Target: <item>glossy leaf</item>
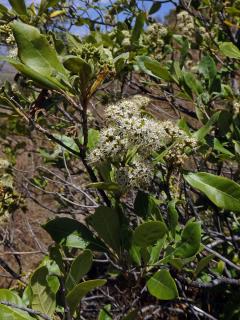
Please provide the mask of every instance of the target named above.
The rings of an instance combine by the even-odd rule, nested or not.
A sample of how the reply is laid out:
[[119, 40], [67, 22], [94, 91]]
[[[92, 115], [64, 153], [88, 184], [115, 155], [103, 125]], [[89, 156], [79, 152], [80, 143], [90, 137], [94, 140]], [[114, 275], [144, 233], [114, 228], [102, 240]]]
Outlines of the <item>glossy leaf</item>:
[[67, 276], [65, 284], [67, 290], [69, 291], [73, 289], [80, 281], [85, 274], [87, 274], [90, 269], [92, 265], [92, 254], [90, 250], [85, 250], [85, 251], [75, 258], [71, 265], [70, 270]]
[[18, 60], [1, 56], [0, 57], [0, 61], [6, 61], [23, 74], [34, 81], [42, 87], [51, 89], [60, 90], [66, 90], [66, 86], [61, 83], [55, 78], [49, 75], [43, 75], [35, 70], [22, 63]]
[[146, 56], [140, 56], [136, 58], [138, 66], [139, 66], [141, 70], [149, 75], [159, 79], [162, 79], [166, 81], [171, 81], [171, 76], [168, 70], [159, 63], [158, 61]]
[[21, 62], [34, 70], [38, 72], [42, 75], [52, 76], [56, 77], [60, 73], [62, 77], [67, 75], [67, 72], [58, 58], [56, 52], [49, 44], [45, 36], [41, 34], [37, 28], [31, 26], [16, 20], [13, 24], [13, 32], [18, 48], [18, 55]]
[[158, 221], [150, 221], [142, 224], [136, 228], [133, 234], [133, 243], [138, 246], [143, 248], [146, 247], [153, 245], [159, 240], [163, 238], [167, 231], [166, 225], [162, 222]]
[[227, 178], [221, 176], [217, 176], [209, 173], [200, 172], [198, 173], [189, 173], [184, 175], [185, 180], [194, 188], [199, 190], [205, 194], [214, 204], [220, 208], [227, 210], [232, 211], [240, 212], [240, 185], [233, 181]]
[[200, 247], [201, 239], [201, 227], [199, 222], [197, 222], [189, 221], [184, 228], [181, 236], [181, 240], [177, 245], [175, 252], [174, 251], [175, 256], [177, 256], [183, 258], [188, 258], [194, 256], [198, 251]]
[[159, 271], [158, 271], [148, 280], [147, 285], [148, 290], [152, 296], [156, 297], [157, 299], [164, 300], [172, 300], [177, 298], [178, 296], [178, 291], [174, 280], [170, 274], [168, 270], [164, 269]]
[[103, 286], [106, 282], [106, 280], [102, 279], [98, 279], [96, 280], [91, 280], [83, 282], [74, 287], [67, 295], [66, 297], [68, 305], [70, 309], [71, 314], [73, 314], [80, 302], [83, 297], [88, 293], [94, 289], [98, 287]]
[[36, 310], [41, 312], [51, 317], [54, 314], [56, 306], [56, 295], [50, 288], [47, 280], [48, 272], [47, 268], [43, 266], [43, 267], [38, 268], [33, 274], [31, 278], [30, 287], [31, 285], [32, 297], [31, 306], [33, 310]]
[[119, 217], [117, 213], [114, 209], [106, 207], [100, 207], [96, 209], [95, 213], [88, 218], [87, 219], [88, 223], [92, 226], [97, 233], [100, 238], [115, 251], [119, 253], [120, 249], [121, 237], [121, 231]]

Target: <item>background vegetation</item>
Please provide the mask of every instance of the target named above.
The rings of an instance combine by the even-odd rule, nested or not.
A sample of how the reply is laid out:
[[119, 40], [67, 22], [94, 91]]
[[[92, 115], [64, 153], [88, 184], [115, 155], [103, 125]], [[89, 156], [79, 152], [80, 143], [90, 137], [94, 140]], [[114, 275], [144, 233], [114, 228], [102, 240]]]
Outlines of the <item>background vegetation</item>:
[[[0, 319], [26, 320], [41, 319], [100, 319], [240, 319], [240, 262], [239, 251], [240, 229], [239, 221], [240, 203], [239, 167], [240, 153], [240, 102], [239, 95], [240, 31], [240, 1], [138, 1], [134, 0], [100, 1], [96, 0], [82, 1], [43, 0], [28, 5], [22, 0], [9, 0], [10, 8], [0, 3], [0, 43], [8, 48], [8, 56], [1, 56], [0, 60], [17, 70], [13, 81], [5, 81], [0, 90], [0, 129], [1, 148], [0, 171], [0, 209], [1, 245], [0, 262], [2, 285], [0, 292]], [[174, 7], [163, 24], [155, 19], [166, 3]], [[42, 228], [41, 232], [32, 227], [31, 221]]]

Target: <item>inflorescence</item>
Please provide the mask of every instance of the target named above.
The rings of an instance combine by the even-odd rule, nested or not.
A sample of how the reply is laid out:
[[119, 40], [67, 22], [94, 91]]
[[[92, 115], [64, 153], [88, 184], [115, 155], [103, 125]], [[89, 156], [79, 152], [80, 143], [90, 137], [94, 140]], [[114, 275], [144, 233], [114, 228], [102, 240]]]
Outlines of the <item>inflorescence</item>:
[[116, 182], [126, 188], [148, 188], [153, 180], [156, 167], [156, 162], [154, 162], [154, 157], [163, 152], [165, 160], [172, 164], [181, 165], [187, 157], [186, 149], [190, 147], [192, 149], [196, 147], [196, 143], [195, 139], [191, 138], [184, 132], [177, 127], [177, 125], [170, 121], [159, 121], [150, 116], [144, 109], [149, 103], [150, 99], [141, 95], [136, 95], [128, 99], [124, 99], [114, 104], [108, 106], [106, 112], [106, 119], [107, 127], [100, 132], [100, 138], [97, 146], [93, 149], [89, 155], [89, 161], [96, 167], [107, 161], [109, 161], [116, 169]]

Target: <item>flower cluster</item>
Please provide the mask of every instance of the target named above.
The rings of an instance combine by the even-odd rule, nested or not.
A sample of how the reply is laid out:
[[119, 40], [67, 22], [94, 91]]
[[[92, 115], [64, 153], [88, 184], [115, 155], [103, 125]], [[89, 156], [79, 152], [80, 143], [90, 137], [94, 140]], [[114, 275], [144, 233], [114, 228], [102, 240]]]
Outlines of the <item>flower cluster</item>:
[[182, 164], [187, 157], [185, 153], [187, 147], [194, 148], [196, 145], [196, 141], [190, 138], [171, 121], [158, 121], [148, 116], [144, 109], [150, 101], [147, 97], [136, 95], [128, 99], [123, 99], [116, 103], [108, 106], [106, 112], [106, 119], [107, 127], [100, 132], [100, 138], [97, 146], [93, 149], [89, 155], [89, 160], [93, 165], [97, 166], [106, 161], [110, 161], [117, 169], [116, 180], [119, 184], [125, 187], [141, 188], [145, 188], [151, 185], [154, 175], [153, 155], [166, 150], [165, 160], [178, 165]]
[[162, 51], [165, 43], [164, 38], [167, 36], [168, 32], [167, 28], [163, 25], [160, 23], [152, 23], [147, 29], [144, 38], [144, 44], [153, 49], [154, 54], [154, 58], [158, 59], [159, 61], [162, 57]]
[[78, 47], [71, 50], [71, 53], [75, 54], [79, 56], [88, 63], [93, 66], [94, 66], [95, 72], [95, 73], [99, 73], [106, 65], [110, 71], [114, 68], [112, 58], [105, 52], [103, 48], [101, 48], [97, 47], [92, 44], [88, 43], [85, 43]]
[[0, 158], [0, 224], [4, 222], [7, 218], [8, 220], [9, 215], [13, 212], [18, 208], [22, 201], [20, 196], [14, 191], [13, 182], [13, 177], [10, 171], [10, 163], [5, 159]]
[[0, 26], [0, 33], [4, 35], [6, 44], [10, 45], [14, 45], [15, 44], [15, 40], [12, 30], [11, 26], [8, 24], [4, 24]]
[[184, 10], [177, 14], [177, 18], [178, 28], [181, 33], [187, 37], [192, 38], [193, 34], [195, 33], [195, 29], [194, 20], [192, 16], [186, 11], [185, 12]]
[[234, 100], [232, 106], [233, 104], [233, 111], [234, 115], [239, 115], [240, 113], [240, 101], [236, 100]]

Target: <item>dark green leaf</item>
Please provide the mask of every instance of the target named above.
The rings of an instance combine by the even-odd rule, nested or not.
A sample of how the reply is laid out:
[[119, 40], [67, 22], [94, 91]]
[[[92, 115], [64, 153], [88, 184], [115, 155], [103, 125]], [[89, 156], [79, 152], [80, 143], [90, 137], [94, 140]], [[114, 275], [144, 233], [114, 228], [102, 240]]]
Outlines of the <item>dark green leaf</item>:
[[141, 14], [140, 12], [136, 18], [136, 21], [134, 27], [132, 31], [131, 43], [133, 44], [137, 44], [138, 41], [143, 30], [145, 19], [145, 13], [141, 12]]
[[168, 218], [169, 226], [171, 233], [174, 239], [175, 237], [175, 233], [176, 227], [178, 224], [178, 220], [179, 216], [176, 207], [176, 203], [179, 201], [177, 200], [171, 200], [168, 204]]
[[95, 238], [90, 230], [84, 225], [76, 220], [68, 218], [63, 217], [61, 218], [57, 218], [46, 223], [43, 227], [50, 235], [55, 242], [61, 243], [67, 246], [83, 249], [89, 248], [98, 251], [106, 251], [106, 247], [100, 240]]
[[193, 134], [193, 137], [200, 141], [204, 139], [206, 135], [210, 133], [213, 128], [213, 126], [218, 120], [221, 113], [221, 111], [217, 111], [219, 112], [215, 112], [205, 125], [203, 126], [199, 129]]
[[133, 234], [133, 243], [138, 246], [141, 247], [147, 247], [153, 245], [159, 240], [163, 238], [167, 231], [166, 225], [162, 222], [158, 221], [150, 221], [142, 224], [136, 228]]
[[151, 15], [155, 13], [160, 9], [162, 4], [161, 3], [160, 1], [154, 1], [149, 11], [149, 15]]
[[106, 280], [102, 279], [98, 279], [96, 280], [91, 280], [83, 282], [74, 287], [67, 295], [66, 297], [68, 305], [70, 309], [71, 314], [73, 314], [80, 302], [83, 297], [88, 293], [94, 289], [100, 286], [103, 286], [106, 282]]
[[140, 190], [140, 192], [139, 190], [135, 199], [134, 206], [134, 210], [137, 215], [145, 219], [150, 216], [153, 212], [153, 210], [156, 205], [150, 195]]
[[92, 226], [97, 233], [100, 238], [115, 251], [118, 253], [120, 252], [121, 235], [121, 231], [119, 218], [118, 214], [114, 209], [106, 207], [100, 207], [96, 209], [95, 213], [88, 218], [87, 219], [88, 223]]
[[14, 10], [18, 15], [27, 15], [27, 11], [26, 7], [25, 2], [24, 0], [8, 0], [10, 4]]
[[72, 263], [71, 267], [66, 279], [65, 285], [67, 290], [69, 291], [73, 289], [80, 281], [85, 274], [87, 274], [90, 269], [92, 265], [92, 254], [90, 250], [86, 250], [82, 253], [77, 257], [76, 257]]
[[148, 280], [147, 285], [148, 290], [152, 296], [156, 297], [157, 299], [164, 300], [172, 300], [178, 297], [178, 291], [174, 280], [170, 274], [168, 270], [164, 269], [157, 272]]
[[202, 75], [203, 73], [204, 78], [208, 80], [209, 87], [210, 87], [217, 74], [217, 70], [215, 62], [211, 56], [208, 55], [203, 57], [199, 65], [199, 71]]
[[185, 82], [185, 83], [191, 91], [193, 93], [197, 95], [201, 94], [203, 91], [203, 89], [200, 82], [199, 82], [191, 72], [183, 72], [183, 78]]
[[194, 273], [194, 274], [196, 278], [200, 272], [205, 268], [214, 257], [214, 254], [211, 254], [207, 256], [202, 258], [198, 263], [196, 269]]

